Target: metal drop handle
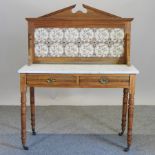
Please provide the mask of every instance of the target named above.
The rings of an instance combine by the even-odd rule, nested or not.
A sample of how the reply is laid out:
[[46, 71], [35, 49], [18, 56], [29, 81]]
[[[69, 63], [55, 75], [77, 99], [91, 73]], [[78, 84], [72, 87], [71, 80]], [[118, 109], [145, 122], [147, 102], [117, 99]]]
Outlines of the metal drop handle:
[[47, 83], [57, 82], [56, 81], [56, 79], [49, 78], [48, 80], [47, 78]]
[[101, 79], [98, 81], [102, 84], [107, 84], [109, 82], [108, 79]]

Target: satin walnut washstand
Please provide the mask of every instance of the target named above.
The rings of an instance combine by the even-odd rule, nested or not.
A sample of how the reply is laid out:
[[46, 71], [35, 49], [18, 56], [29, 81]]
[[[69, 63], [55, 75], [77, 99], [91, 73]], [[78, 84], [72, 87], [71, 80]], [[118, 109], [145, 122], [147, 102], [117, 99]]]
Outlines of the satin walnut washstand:
[[21, 137], [23, 148], [27, 151], [26, 140], [26, 91], [28, 86], [30, 90], [31, 123], [32, 129], [32, 134], [36, 136], [35, 127], [35, 97], [34, 88], [37, 87], [80, 88], [123, 88], [122, 121], [120, 136], [122, 136], [126, 127], [126, 117], [128, 122], [127, 127], [127, 146], [124, 151], [128, 151], [131, 145], [132, 139], [132, 130], [133, 122], [134, 104], [135, 84], [136, 76], [139, 72], [134, 66], [130, 64], [130, 35], [132, 18], [124, 18], [84, 5], [82, 6], [87, 10], [86, 14], [80, 11], [73, 13], [74, 5], [37, 18], [26, 18], [28, 22], [28, 65], [23, 66], [18, 72], [20, 75], [21, 108]]

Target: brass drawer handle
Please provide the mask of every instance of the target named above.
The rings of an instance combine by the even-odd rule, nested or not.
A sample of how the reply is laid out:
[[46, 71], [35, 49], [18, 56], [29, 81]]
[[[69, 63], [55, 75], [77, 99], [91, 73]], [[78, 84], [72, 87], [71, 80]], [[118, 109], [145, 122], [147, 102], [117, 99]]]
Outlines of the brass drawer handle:
[[102, 84], [107, 84], [109, 82], [108, 79], [101, 79], [98, 81]]
[[47, 83], [57, 82], [56, 81], [56, 79], [49, 78], [48, 80], [47, 78]]

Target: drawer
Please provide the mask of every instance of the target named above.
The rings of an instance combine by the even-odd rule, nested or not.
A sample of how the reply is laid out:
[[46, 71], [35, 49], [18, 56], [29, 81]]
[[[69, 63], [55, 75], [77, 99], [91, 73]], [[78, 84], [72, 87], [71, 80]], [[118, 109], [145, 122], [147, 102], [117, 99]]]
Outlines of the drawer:
[[68, 75], [54, 74], [42, 74], [44, 75], [38, 74], [28, 74], [27, 77], [27, 84], [30, 86], [36, 86], [40, 87], [38, 86], [42, 87], [40, 86], [55, 87], [68, 87], [75, 86], [77, 84], [76, 77], [72, 75]]
[[97, 88], [104, 87], [106, 88], [107, 87], [112, 88], [116, 87], [117, 88], [125, 88], [127, 87], [128, 89], [129, 85], [129, 75], [105, 75], [101, 76], [101, 75], [96, 76], [90, 75], [92, 76], [80, 76], [79, 83], [80, 83], [80, 87], [88, 87], [92, 88], [90, 87], [95, 88], [93, 87]]

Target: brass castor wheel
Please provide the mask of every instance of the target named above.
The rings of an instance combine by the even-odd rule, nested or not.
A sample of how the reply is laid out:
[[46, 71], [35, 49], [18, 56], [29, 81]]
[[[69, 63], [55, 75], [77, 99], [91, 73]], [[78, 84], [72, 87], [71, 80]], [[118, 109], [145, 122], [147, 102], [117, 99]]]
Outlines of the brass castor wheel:
[[36, 135], [35, 129], [32, 129], [32, 135]]
[[25, 150], [29, 150], [29, 148], [27, 146], [23, 145], [23, 149]]

